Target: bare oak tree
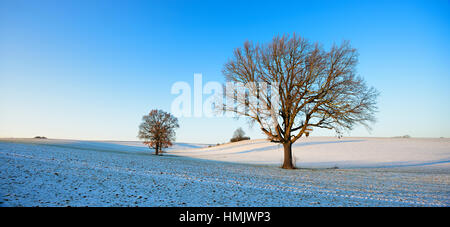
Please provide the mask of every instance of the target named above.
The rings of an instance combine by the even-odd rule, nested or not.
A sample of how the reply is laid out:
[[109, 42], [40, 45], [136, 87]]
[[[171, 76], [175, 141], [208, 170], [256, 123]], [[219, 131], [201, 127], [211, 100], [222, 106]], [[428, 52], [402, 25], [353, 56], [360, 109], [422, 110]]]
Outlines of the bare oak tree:
[[179, 127], [177, 118], [176, 118], [169, 113], [167, 113], [161, 110], [152, 110], [148, 115], [144, 115], [142, 119], [143, 121], [139, 127], [139, 131], [138, 138], [144, 140], [144, 144], [148, 145], [150, 149], [151, 148], [155, 149], [155, 154], [157, 155], [162, 152], [162, 148], [166, 148], [173, 145], [171, 144], [175, 139], [175, 128]]
[[[236, 85], [232, 92], [226, 91], [227, 97], [235, 99], [233, 104], [223, 104], [223, 110], [233, 112], [240, 116], [247, 116], [254, 122], [258, 123], [262, 130], [272, 142], [284, 144], [284, 160], [282, 168], [289, 169], [295, 168], [292, 160], [292, 144], [304, 135], [309, 134], [313, 127], [335, 130], [340, 136], [343, 130], [350, 130], [357, 124], [361, 124], [369, 128], [369, 123], [375, 121], [374, 116], [376, 109], [376, 99], [378, 92], [372, 87], [368, 87], [363, 79], [356, 75], [357, 56], [357, 50], [351, 47], [349, 42], [343, 42], [340, 46], [334, 45], [327, 51], [320, 45], [295, 35], [291, 36], [275, 37], [271, 43], [263, 45], [255, 45], [247, 41], [242, 48], [234, 49], [234, 56], [225, 64], [223, 72], [228, 82]], [[275, 91], [266, 88], [275, 87]], [[278, 98], [274, 99], [275, 94]]]

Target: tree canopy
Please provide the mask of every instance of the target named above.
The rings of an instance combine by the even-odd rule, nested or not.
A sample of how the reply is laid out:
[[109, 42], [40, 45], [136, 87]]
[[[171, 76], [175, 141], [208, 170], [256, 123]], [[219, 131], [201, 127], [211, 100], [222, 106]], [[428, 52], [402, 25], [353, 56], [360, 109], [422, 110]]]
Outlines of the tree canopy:
[[376, 98], [378, 94], [375, 88], [367, 86], [363, 78], [356, 74], [356, 67], [358, 60], [357, 50], [351, 47], [349, 42], [344, 42], [340, 45], [333, 45], [330, 50], [325, 50], [320, 44], [311, 42], [294, 34], [292, 37], [287, 35], [275, 37], [272, 42], [267, 44], [255, 45], [249, 41], [245, 42], [243, 47], [235, 48], [233, 57], [225, 64], [223, 71], [227, 81], [236, 84], [233, 92], [226, 91], [228, 98], [232, 98], [236, 101], [231, 105], [224, 104], [223, 109], [248, 117], [254, 122], [258, 123], [261, 129], [271, 141], [284, 144], [285, 150], [285, 160], [282, 168], [293, 168], [291, 146], [296, 141], [315, 127], [335, 130], [339, 135], [344, 130], [351, 130], [357, 123], [369, 127], [369, 123], [376, 121], [374, 115], [376, 111]]
[[144, 115], [142, 119], [143, 122], [140, 124], [139, 129], [138, 138], [144, 140], [144, 144], [148, 145], [150, 149], [151, 148], [155, 149], [155, 153], [158, 155], [162, 150], [162, 148], [166, 148], [173, 145], [172, 144], [175, 140], [175, 129], [179, 127], [177, 118], [176, 118], [169, 113], [163, 111], [154, 109], [148, 115]]

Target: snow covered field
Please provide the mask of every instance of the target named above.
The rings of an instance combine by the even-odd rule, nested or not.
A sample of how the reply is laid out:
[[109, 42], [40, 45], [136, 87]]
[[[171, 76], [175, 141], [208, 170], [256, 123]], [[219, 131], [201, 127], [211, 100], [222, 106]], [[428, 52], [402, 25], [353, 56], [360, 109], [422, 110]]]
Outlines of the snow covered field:
[[303, 139], [294, 145], [294, 152], [299, 170], [285, 170], [278, 168], [282, 159], [281, 147], [263, 140], [253, 140], [211, 147], [200, 144], [178, 143], [163, 156], [150, 155], [149, 149], [139, 142], [119, 141], [89, 141], [22, 139], [0, 139], [0, 206], [450, 206], [450, 139], [337, 138], [318, 137]]
[[[424, 166], [438, 164], [448, 164], [450, 167], [450, 139], [392, 138], [364, 138], [360, 137], [339, 139], [334, 137], [311, 137], [309, 138], [302, 138], [293, 145], [294, 160], [296, 161], [296, 166], [310, 168], [331, 168], [335, 167], [344, 168], [391, 167]], [[253, 140], [234, 143], [230, 143], [214, 147], [185, 150], [172, 149], [169, 154], [212, 160], [243, 163], [272, 165], [281, 166], [283, 159], [283, 145], [272, 143], [266, 140]]]

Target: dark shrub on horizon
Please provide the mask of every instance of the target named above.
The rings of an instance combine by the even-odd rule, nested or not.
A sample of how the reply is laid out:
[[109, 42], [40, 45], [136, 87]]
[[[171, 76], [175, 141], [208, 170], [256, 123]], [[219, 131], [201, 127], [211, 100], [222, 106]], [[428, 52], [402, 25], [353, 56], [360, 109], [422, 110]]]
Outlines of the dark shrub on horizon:
[[230, 142], [236, 142], [246, 140], [250, 140], [250, 137], [243, 137], [239, 138], [234, 138], [230, 139]]
[[250, 137], [246, 137], [245, 134], [245, 132], [241, 129], [243, 128], [238, 128], [234, 133], [232, 139], [231, 137], [230, 142], [236, 142], [244, 140], [250, 140]]

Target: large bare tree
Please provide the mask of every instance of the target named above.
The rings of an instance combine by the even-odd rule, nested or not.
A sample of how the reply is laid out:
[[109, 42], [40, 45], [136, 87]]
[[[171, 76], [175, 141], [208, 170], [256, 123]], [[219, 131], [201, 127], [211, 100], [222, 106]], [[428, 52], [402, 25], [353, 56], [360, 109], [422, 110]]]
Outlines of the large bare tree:
[[315, 127], [335, 130], [339, 135], [345, 130], [350, 130], [357, 124], [361, 124], [369, 128], [368, 124], [375, 121], [374, 116], [376, 109], [376, 99], [378, 92], [372, 87], [368, 87], [363, 79], [356, 75], [356, 67], [358, 60], [357, 50], [351, 47], [349, 42], [344, 42], [340, 45], [333, 45], [329, 50], [325, 50], [320, 44], [311, 42], [295, 35], [276, 36], [269, 44], [255, 45], [250, 42], [245, 42], [243, 47], [234, 49], [234, 56], [225, 64], [223, 72], [229, 84], [234, 84], [233, 92], [226, 90], [227, 98], [233, 98], [234, 102], [224, 104], [222, 109], [248, 117], [254, 122], [258, 123], [262, 130], [272, 142], [284, 144], [284, 160], [282, 168], [289, 169], [295, 168], [292, 157], [292, 144]]
[[158, 155], [163, 149], [168, 147], [173, 145], [172, 144], [175, 139], [175, 128], [179, 127], [177, 118], [176, 118], [169, 113], [163, 111], [154, 109], [148, 115], [144, 115], [142, 119], [143, 121], [139, 127], [138, 139], [144, 139], [143, 143], [147, 145], [151, 148], [155, 149], [155, 154]]

